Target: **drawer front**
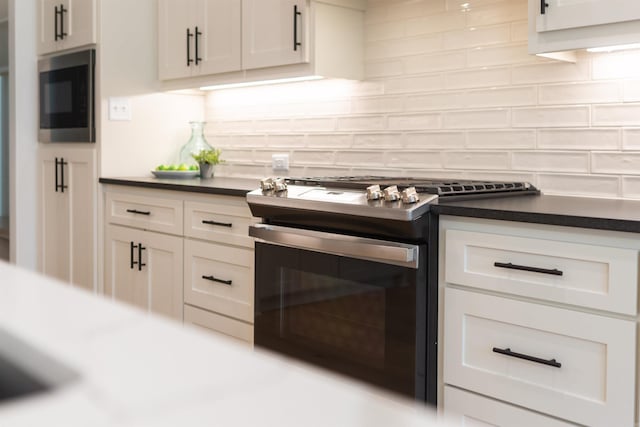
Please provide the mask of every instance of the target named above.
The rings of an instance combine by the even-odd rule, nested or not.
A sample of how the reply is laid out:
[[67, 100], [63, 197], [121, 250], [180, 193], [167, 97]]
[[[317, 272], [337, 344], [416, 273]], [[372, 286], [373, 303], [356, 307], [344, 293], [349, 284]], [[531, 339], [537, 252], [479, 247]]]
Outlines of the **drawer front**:
[[245, 247], [253, 248], [253, 240], [248, 234], [248, 227], [259, 220], [252, 217], [245, 199], [237, 197], [225, 197], [217, 196], [212, 203], [185, 202], [185, 235], [189, 237]]
[[577, 425], [540, 414], [502, 402], [449, 386], [444, 386], [444, 416], [448, 423], [447, 425], [456, 426], [481, 427], [576, 427]]
[[445, 278], [446, 282], [564, 303], [632, 315], [636, 315], [638, 278], [638, 254], [636, 250], [496, 234], [448, 229], [446, 233]]
[[445, 342], [443, 376], [446, 383], [585, 425], [601, 425], [632, 426], [634, 421], [635, 369], [635, 322], [567, 310], [455, 289], [447, 288], [445, 292], [444, 337]]
[[210, 332], [220, 333], [251, 344], [253, 343], [253, 325], [223, 316], [185, 304], [184, 307], [184, 322], [204, 329]]
[[250, 249], [239, 248], [185, 239], [184, 288], [184, 298], [186, 303], [248, 322], [253, 324], [254, 276], [254, 251]]
[[183, 202], [179, 200], [167, 199], [127, 194], [108, 192], [106, 195], [107, 222], [114, 224], [126, 225], [132, 227], [178, 235], [183, 235]]

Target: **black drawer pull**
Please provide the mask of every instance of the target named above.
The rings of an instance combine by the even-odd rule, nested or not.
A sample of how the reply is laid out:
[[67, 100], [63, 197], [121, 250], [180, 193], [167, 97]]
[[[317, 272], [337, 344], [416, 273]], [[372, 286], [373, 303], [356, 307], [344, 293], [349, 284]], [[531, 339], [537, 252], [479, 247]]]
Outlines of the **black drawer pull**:
[[540, 13], [544, 15], [546, 12], [546, 8], [550, 7], [549, 6], [549, 4], [545, 1], [547, 0], [541, 0], [540, 3]]
[[213, 276], [207, 276], [203, 275], [202, 278], [203, 279], [228, 285], [232, 285], [232, 280], [225, 280], [219, 279]]
[[209, 220], [202, 220], [202, 223], [205, 224], [219, 226], [228, 227], [230, 228], [234, 225], [231, 223], [225, 223]]
[[140, 211], [133, 209], [127, 209], [126, 212], [136, 214], [143, 215], [147, 215], [147, 216], [151, 214], [151, 212], [149, 211]]
[[525, 266], [508, 263], [495, 262], [494, 265], [496, 267], [510, 269], [526, 271], [538, 273], [554, 275], [561, 276], [563, 275], [563, 271], [556, 269], [547, 269], [535, 267]]
[[494, 352], [508, 356], [513, 357], [546, 365], [554, 367], [559, 368], [561, 367], [561, 363], [556, 361], [556, 359], [552, 359], [548, 360], [539, 358], [532, 356], [511, 351], [511, 348], [501, 349], [493, 346], [493, 352]]

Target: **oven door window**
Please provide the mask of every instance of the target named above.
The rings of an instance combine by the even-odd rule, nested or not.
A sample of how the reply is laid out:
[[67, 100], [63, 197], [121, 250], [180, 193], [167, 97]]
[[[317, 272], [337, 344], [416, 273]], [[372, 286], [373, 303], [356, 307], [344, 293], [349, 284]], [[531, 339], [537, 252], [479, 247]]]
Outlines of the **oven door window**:
[[413, 397], [416, 392], [416, 325], [417, 283], [426, 280], [423, 274], [414, 269], [256, 242], [256, 295], [255, 344], [368, 382]]
[[89, 65], [82, 65], [40, 73], [40, 129], [57, 129], [86, 128], [89, 124], [89, 108], [90, 96], [88, 92], [89, 84]]

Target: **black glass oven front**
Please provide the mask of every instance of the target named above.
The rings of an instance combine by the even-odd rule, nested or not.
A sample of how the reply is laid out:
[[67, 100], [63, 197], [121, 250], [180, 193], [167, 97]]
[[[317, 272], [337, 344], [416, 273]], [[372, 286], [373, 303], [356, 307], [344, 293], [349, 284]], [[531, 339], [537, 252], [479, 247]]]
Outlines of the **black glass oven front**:
[[263, 242], [256, 242], [255, 329], [254, 335], [255, 345], [281, 353], [419, 400], [425, 400], [425, 321], [424, 316], [426, 300], [426, 245], [420, 247], [418, 269]]
[[94, 109], [94, 70], [95, 56], [94, 49], [46, 58], [39, 62], [39, 142], [95, 142]]

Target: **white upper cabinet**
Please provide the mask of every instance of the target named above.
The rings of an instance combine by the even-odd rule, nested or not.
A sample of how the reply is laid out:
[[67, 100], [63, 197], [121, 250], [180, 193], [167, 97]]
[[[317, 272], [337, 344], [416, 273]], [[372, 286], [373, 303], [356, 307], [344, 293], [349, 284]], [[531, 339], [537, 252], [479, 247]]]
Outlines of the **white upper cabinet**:
[[97, 40], [96, 33], [96, 0], [39, 0], [38, 15], [39, 21], [38, 54], [42, 55], [66, 49], [95, 44]]
[[308, 61], [306, 54], [308, 39], [307, 32], [309, 20], [307, 2], [302, 0], [243, 0], [243, 29], [243, 68], [251, 69], [300, 63]]
[[636, 0], [529, 0], [529, 53], [545, 53], [587, 48], [619, 45], [640, 42], [640, 2]]
[[[265, 80], [314, 76], [333, 78], [362, 79], [363, 74], [364, 0], [159, 0], [159, 78], [165, 80], [165, 89], [180, 89], [219, 84], [251, 82]], [[198, 57], [199, 65], [188, 60]], [[192, 41], [197, 39], [199, 43], [196, 50]], [[189, 36], [195, 32], [196, 25], [200, 34]]]
[[159, 0], [159, 76], [161, 80], [196, 76], [202, 74], [222, 73], [239, 70], [241, 63], [241, 36], [240, 31], [241, 9], [241, 0]]

